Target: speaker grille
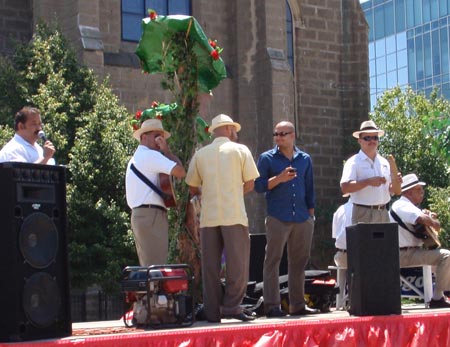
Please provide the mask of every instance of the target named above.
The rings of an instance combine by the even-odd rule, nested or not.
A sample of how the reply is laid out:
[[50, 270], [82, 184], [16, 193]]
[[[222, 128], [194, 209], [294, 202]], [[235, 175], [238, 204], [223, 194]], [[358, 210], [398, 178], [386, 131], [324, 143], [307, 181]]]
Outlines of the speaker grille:
[[27, 216], [21, 227], [19, 235], [20, 242], [19, 240], [20, 249], [25, 260], [28, 263], [35, 268], [42, 269], [48, 267], [55, 259], [58, 249], [58, 234], [57, 229], [53, 221], [45, 213], [37, 212]]
[[0, 282], [0, 342], [13, 342], [69, 336], [71, 332], [70, 297], [67, 246], [66, 174], [63, 166], [44, 165], [27, 163], [10, 162], [0, 164], [0, 223], [1, 227], [0, 252], [0, 271], [2, 278]]
[[24, 312], [32, 324], [41, 328], [49, 327], [57, 321], [61, 305], [61, 299], [60, 290], [56, 282], [48, 273], [39, 272], [32, 275], [25, 283], [23, 290], [23, 296], [22, 300]]

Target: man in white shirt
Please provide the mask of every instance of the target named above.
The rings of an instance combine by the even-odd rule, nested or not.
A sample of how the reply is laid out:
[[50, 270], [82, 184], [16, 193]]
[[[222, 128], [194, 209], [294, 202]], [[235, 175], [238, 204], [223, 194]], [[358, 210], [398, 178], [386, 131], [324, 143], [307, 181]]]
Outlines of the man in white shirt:
[[335, 211], [333, 215], [332, 226], [332, 236], [335, 240], [335, 246], [337, 251], [334, 257], [335, 262], [338, 266], [347, 267], [347, 260], [346, 253], [347, 249], [346, 242], [346, 227], [351, 225], [352, 212], [353, 204], [350, 198], [345, 204], [339, 206], [339, 208]]
[[133, 133], [133, 137], [140, 142], [133, 156], [129, 161], [126, 172], [126, 196], [127, 202], [132, 211], [131, 216], [131, 224], [140, 265], [145, 266], [166, 264], [168, 253], [168, 233], [169, 229], [167, 213], [163, 198], [136, 175], [131, 168], [131, 164], [156, 187], [160, 188], [160, 181], [159, 174], [162, 173], [180, 178], [184, 177], [186, 172], [179, 158], [171, 152], [166, 141], [170, 137], [170, 133], [163, 129], [161, 121], [157, 119], [147, 119], [142, 124], [140, 128]]
[[353, 133], [353, 137], [357, 138], [361, 149], [357, 154], [348, 159], [345, 163], [340, 183], [343, 195], [350, 195], [353, 203], [352, 220], [352, 225], [359, 222], [368, 223], [389, 223], [389, 219], [387, 207], [393, 192], [392, 185], [392, 179], [395, 179], [401, 182], [401, 174], [397, 177], [391, 178], [390, 163], [378, 153], [379, 138], [384, 135], [384, 131], [379, 129], [374, 122], [369, 120], [361, 123], [360, 130]]
[[39, 138], [39, 132], [42, 131], [42, 124], [40, 112], [37, 108], [27, 106], [18, 111], [15, 116], [15, 136], [4, 146], [0, 152], [0, 162], [24, 162], [40, 164], [55, 164], [53, 156], [55, 152], [55, 148], [51, 141], [46, 139], [42, 147], [37, 142]]
[[394, 216], [399, 219], [399, 242], [400, 252], [399, 257], [401, 266], [406, 267], [427, 265], [431, 265], [435, 266], [435, 274], [436, 276], [433, 297], [429, 304], [429, 308], [450, 308], [450, 300], [444, 295], [444, 291], [450, 290], [450, 251], [442, 248], [430, 249], [423, 248], [423, 238], [416, 237], [413, 233], [419, 225], [430, 227], [437, 231], [440, 231], [440, 224], [436, 214], [429, 211], [420, 209], [419, 206], [424, 197], [424, 189], [425, 183], [420, 181], [415, 174], [408, 174], [403, 177], [402, 190], [402, 197], [392, 204], [390, 215], [391, 222], [398, 222]]
[[[399, 254], [400, 267], [410, 267], [427, 265], [431, 265], [435, 266], [436, 281], [432, 299], [429, 303], [429, 308], [450, 308], [450, 301], [445, 297], [444, 292], [450, 290], [450, 251], [442, 248], [430, 249], [423, 248], [423, 239], [416, 237], [411, 231], [415, 231], [415, 226], [422, 225], [433, 227], [436, 231], [440, 231], [440, 224], [435, 213], [420, 209], [418, 206], [422, 202], [424, 195], [424, 182], [420, 182], [415, 174], [408, 174], [403, 177], [402, 190], [402, 197], [393, 203], [391, 209], [389, 216], [391, 222], [397, 222], [392, 213], [392, 210], [409, 230], [399, 225], [399, 245], [400, 249]], [[333, 237], [336, 238], [336, 244], [337, 252], [334, 258], [336, 265], [347, 268], [346, 240], [346, 229], [352, 210], [347, 207], [351, 202], [349, 201], [335, 212], [333, 219]]]

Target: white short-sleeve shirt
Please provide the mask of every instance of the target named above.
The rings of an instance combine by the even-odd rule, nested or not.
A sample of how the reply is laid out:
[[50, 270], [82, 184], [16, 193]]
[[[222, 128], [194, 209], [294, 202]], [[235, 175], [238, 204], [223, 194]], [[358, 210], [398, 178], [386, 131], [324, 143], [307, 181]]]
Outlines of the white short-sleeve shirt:
[[361, 149], [357, 154], [348, 159], [344, 165], [343, 172], [340, 182], [341, 184], [346, 182], [363, 180], [372, 177], [381, 176], [386, 178], [386, 182], [378, 187], [368, 186], [356, 192], [350, 194], [353, 203], [365, 205], [378, 205], [387, 204], [391, 198], [389, 188], [391, 181], [390, 165], [388, 161], [380, 155], [378, 153], [373, 162]]
[[159, 187], [159, 174], [161, 173], [170, 174], [174, 166], [176, 166], [176, 162], [169, 159], [159, 152], [142, 145], [139, 145], [133, 156], [130, 160], [127, 166], [125, 181], [126, 187], [126, 196], [128, 207], [133, 208], [145, 204], [152, 204], [164, 207], [164, 202], [162, 198], [133, 172], [130, 167], [131, 163], [154, 184]]

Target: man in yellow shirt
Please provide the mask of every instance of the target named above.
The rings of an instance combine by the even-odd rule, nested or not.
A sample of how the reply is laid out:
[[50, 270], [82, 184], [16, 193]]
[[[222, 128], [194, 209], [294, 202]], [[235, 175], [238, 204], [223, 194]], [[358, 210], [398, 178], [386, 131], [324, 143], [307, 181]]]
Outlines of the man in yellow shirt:
[[[213, 142], [197, 151], [191, 160], [185, 181], [189, 185], [191, 195], [201, 197], [200, 230], [200, 237], [202, 252], [202, 273], [204, 310], [206, 318], [209, 322], [220, 322], [221, 317], [238, 319], [244, 321], [254, 320], [254, 317], [246, 314], [240, 305], [245, 294], [249, 275], [250, 241], [248, 227], [248, 220], [243, 196], [254, 189], [254, 181], [259, 175], [255, 162], [249, 149], [244, 145], [234, 142], [237, 138], [237, 133], [241, 128], [240, 124], [236, 123], [227, 115], [220, 114], [213, 119], [209, 131], [214, 134], [215, 138]], [[221, 257], [224, 250], [226, 258], [226, 285], [224, 294], [221, 285], [220, 273], [221, 267]]]

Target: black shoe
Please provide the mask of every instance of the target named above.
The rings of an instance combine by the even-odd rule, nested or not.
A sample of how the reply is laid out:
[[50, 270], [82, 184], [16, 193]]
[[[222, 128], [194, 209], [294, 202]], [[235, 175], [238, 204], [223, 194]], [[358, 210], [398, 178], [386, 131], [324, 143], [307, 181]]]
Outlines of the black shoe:
[[450, 301], [445, 297], [440, 298], [442, 299], [436, 300], [431, 300], [429, 303], [429, 308], [450, 308]]
[[266, 317], [271, 318], [279, 317], [283, 317], [287, 315], [285, 312], [278, 307], [274, 307], [267, 312]]
[[252, 315], [249, 315], [243, 312], [240, 312], [242, 313], [227, 315], [223, 315], [222, 318], [227, 319], [235, 319], [243, 321], [251, 321], [255, 320], [256, 317]]
[[317, 309], [310, 308], [307, 306], [305, 306], [305, 308], [299, 310], [294, 312], [290, 313], [290, 316], [299, 316], [311, 314], [316, 314], [321, 312]]

